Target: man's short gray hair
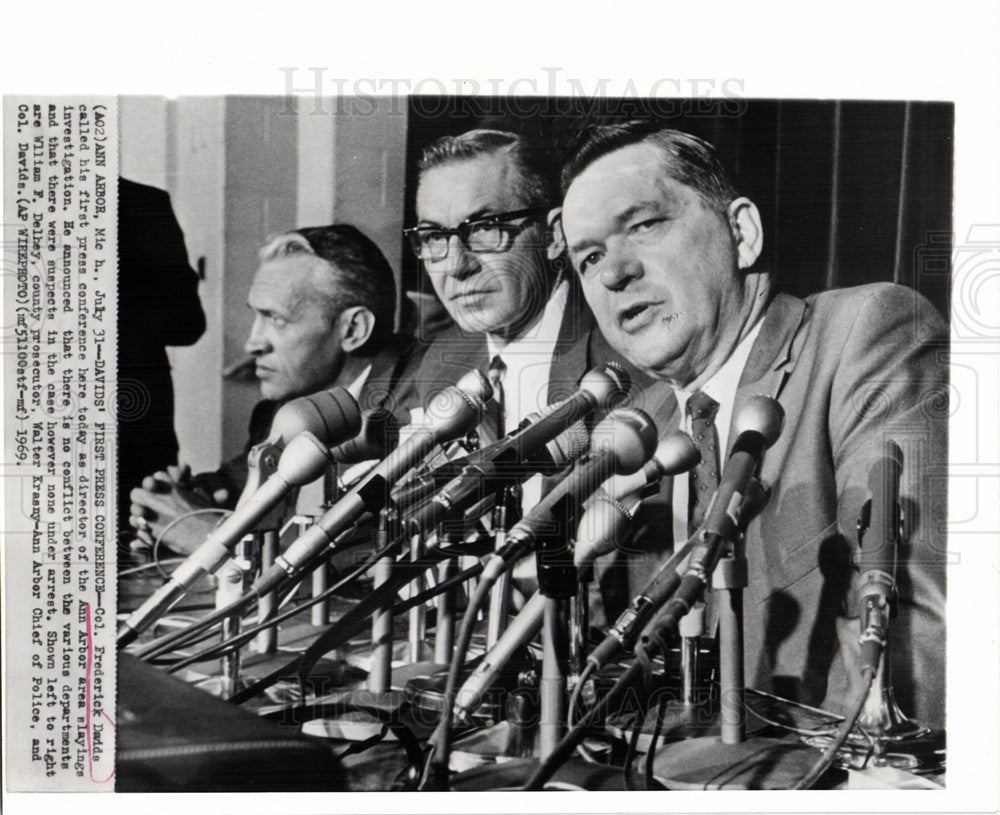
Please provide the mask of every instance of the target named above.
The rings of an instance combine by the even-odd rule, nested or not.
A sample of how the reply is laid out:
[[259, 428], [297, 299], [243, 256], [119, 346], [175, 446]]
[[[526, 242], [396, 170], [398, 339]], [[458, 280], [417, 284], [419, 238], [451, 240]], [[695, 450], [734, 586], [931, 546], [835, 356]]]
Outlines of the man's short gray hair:
[[388, 262], [376, 244], [355, 227], [347, 224], [334, 224], [325, 226], [296, 229], [273, 237], [258, 253], [262, 262], [300, 254], [315, 257], [322, 265], [319, 269], [328, 273], [318, 275], [316, 279], [321, 294], [325, 295], [330, 307], [331, 323], [344, 309], [354, 306], [361, 306], [370, 310], [376, 319], [372, 336], [359, 353], [363, 354], [374, 351], [376, 347], [392, 336], [396, 304], [395, 278]]
[[544, 163], [538, 151], [523, 137], [512, 132], [486, 129], [475, 129], [457, 136], [445, 136], [428, 145], [423, 151], [418, 167], [421, 176], [432, 168], [457, 162], [472, 160], [481, 156], [507, 155], [518, 174], [518, 184], [516, 191], [524, 208], [535, 207], [543, 208], [553, 206], [555, 201], [554, 183], [545, 171]]

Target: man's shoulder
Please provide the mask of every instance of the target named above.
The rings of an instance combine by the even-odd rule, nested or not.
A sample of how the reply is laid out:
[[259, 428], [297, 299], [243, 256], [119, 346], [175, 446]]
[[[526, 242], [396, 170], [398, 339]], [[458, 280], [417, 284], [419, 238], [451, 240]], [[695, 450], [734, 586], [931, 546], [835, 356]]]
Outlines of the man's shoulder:
[[[856, 342], [869, 340], [875, 352], [883, 339], [890, 344], [924, 342], [939, 345], [947, 342], [948, 335], [947, 324], [940, 312], [928, 299], [914, 289], [894, 283], [870, 283], [839, 289], [830, 289], [810, 295], [803, 300], [786, 294], [777, 294], [768, 307], [767, 316], [772, 334], [779, 323], [794, 336], [793, 348], [805, 343], [819, 343], [833, 351], [852, 338]], [[783, 323], [793, 322], [798, 328]]]
[[826, 318], [844, 318], [854, 320], [863, 315], [867, 317], [897, 317], [901, 312], [917, 315], [928, 319], [941, 318], [940, 312], [921, 294], [908, 286], [885, 282], [879, 282], [850, 287], [827, 290], [810, 295], [804, 300], [816, 315]]
[[407, 336], [396, 336], [392, 343], [381, 349], [372, 361], [372, 368], [361, 391], [358, 401], [363, 411], [381, 407], [387, 409], [399, 419], [405, 417], [416, 401], [415, 386], [416, 377], [426, 346]]
[[466, 333], [456, 326], [451, 326], [436, 335], [430, 342], [415, 341], [416, 347], [407, 366], [407, 380], [421, 401], [455, 382], [471, 368], [485, 368], [487, 349], [485, 335]]

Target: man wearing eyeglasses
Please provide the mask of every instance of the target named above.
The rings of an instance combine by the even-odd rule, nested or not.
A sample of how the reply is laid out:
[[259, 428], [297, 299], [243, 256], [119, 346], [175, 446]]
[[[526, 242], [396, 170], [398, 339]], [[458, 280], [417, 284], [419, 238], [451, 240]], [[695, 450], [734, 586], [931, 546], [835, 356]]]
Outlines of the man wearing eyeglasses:
[[[674, 421], [690, 430], [704, 456], [692, 479], [673, 478], [675, 516], [690, 524], [704, 509], [734, 436], [731, 420], [745, 400], [762, 393], [779, 401], [785, 416], [781, 437], [763, 456], [760, 477], [771, 493], [763, 511], [746, 526], [745, 545], [749, 576], [744, 596], [747, 684], [842, 713], [851, 703], [860, 680], [857, 586], [858, 541], [866, 500], [881, 488], [875, 466], [890, 439], [904, 451], [899, 501], [906, 527], [895, 576], [899, 599], [893, 598], [895, 691], [905, 711], [926, 725], [940, 726], [943, 718], [945, 485], [947, 426], [947, 328], [928, 301], [905, 287], [883, 283], [815, 294], [804, 300], [772, 292], [770, 273], [758, 264], [764, 235], [756, 205], [736, 193], [711, 144], [648, 121], [592, 128], [564, 168], [562, 223], [570, 262], [609, 343], [659, 382], [646, 389], [646, 404], [674, 404]], [[874, 552], [875, 563], [891, 560], [892, 552]], [[877, 547], [878, 530], [862, 541]], [[895, 525], [873, 516], [872, 527]]]
[[575, 281], [561, 271], [561, 244], [557, 227], [548, 220], [554, 193], [553, 185], [529, 143], [513, 133], [476, 129], [456, 137], [445, 137], [428, 146], [422, 155], [416, 200], [417, 224], [405, 232], [438, 297], [456, 324], [435, 338], [417, 375], [418, 388], [424, 401], [473, 366], [490, 375], [500, 403], [480, 429], [483, 443], [513, 430], [522, 419], [570, 393], [588, 368], [615, 356], [601, 338]]

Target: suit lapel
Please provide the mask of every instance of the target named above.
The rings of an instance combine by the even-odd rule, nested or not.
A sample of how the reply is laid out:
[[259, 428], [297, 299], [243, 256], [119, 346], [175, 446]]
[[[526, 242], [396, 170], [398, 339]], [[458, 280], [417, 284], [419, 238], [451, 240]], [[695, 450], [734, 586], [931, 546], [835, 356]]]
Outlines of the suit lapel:
[[777, 294], [769, 305], [764, 317], [760, 332], [750, 352], [737, 389], [729, 432], [729, 448], [735, 442], [735, 420], [742, 405], [752, 396], [764, 395], [777, 399], [795, 364], [798, 349], [802, 343], [794, 344], [805, 319], [806, 305], [804, 301], [785, 294]]
[[550, 404], [569, 395], [592, 364], [589, 345], [591, 334], [596, 332], [595, 320], [573, 275], [568, 278], [567, 301], [551, 362], [546, 400]]

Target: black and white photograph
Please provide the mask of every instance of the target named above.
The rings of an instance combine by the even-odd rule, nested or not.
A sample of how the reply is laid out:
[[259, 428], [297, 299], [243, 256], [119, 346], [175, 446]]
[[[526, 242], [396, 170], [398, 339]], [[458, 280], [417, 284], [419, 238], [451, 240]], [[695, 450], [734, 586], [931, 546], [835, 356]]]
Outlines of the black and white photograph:
[[[536, 58], [521, 74], [429, 71], [390, 81], [369, 63], [350, 71], [333, 59], [270, 62], [271, 86], [165, 91], [160, 86], [38, 91], [24, 81], [4, 94], [4, 797], [12, 803], [87, 800], [106, 811], [185, 802], [227, 811], [515, 811], [534, 804], [566, 811], [982, 811], [1000, 803], [982, 765], [996, 755], [997, 326], [1000, 214], [980, 186], [996, 192], [997, 137], [969, 127], [969, 93], [869, 91], [803, 92], [732, 71], [665, 70], [596, 80]], [[983, 95], [983, 121], [998, 120], [996, 88]]]

